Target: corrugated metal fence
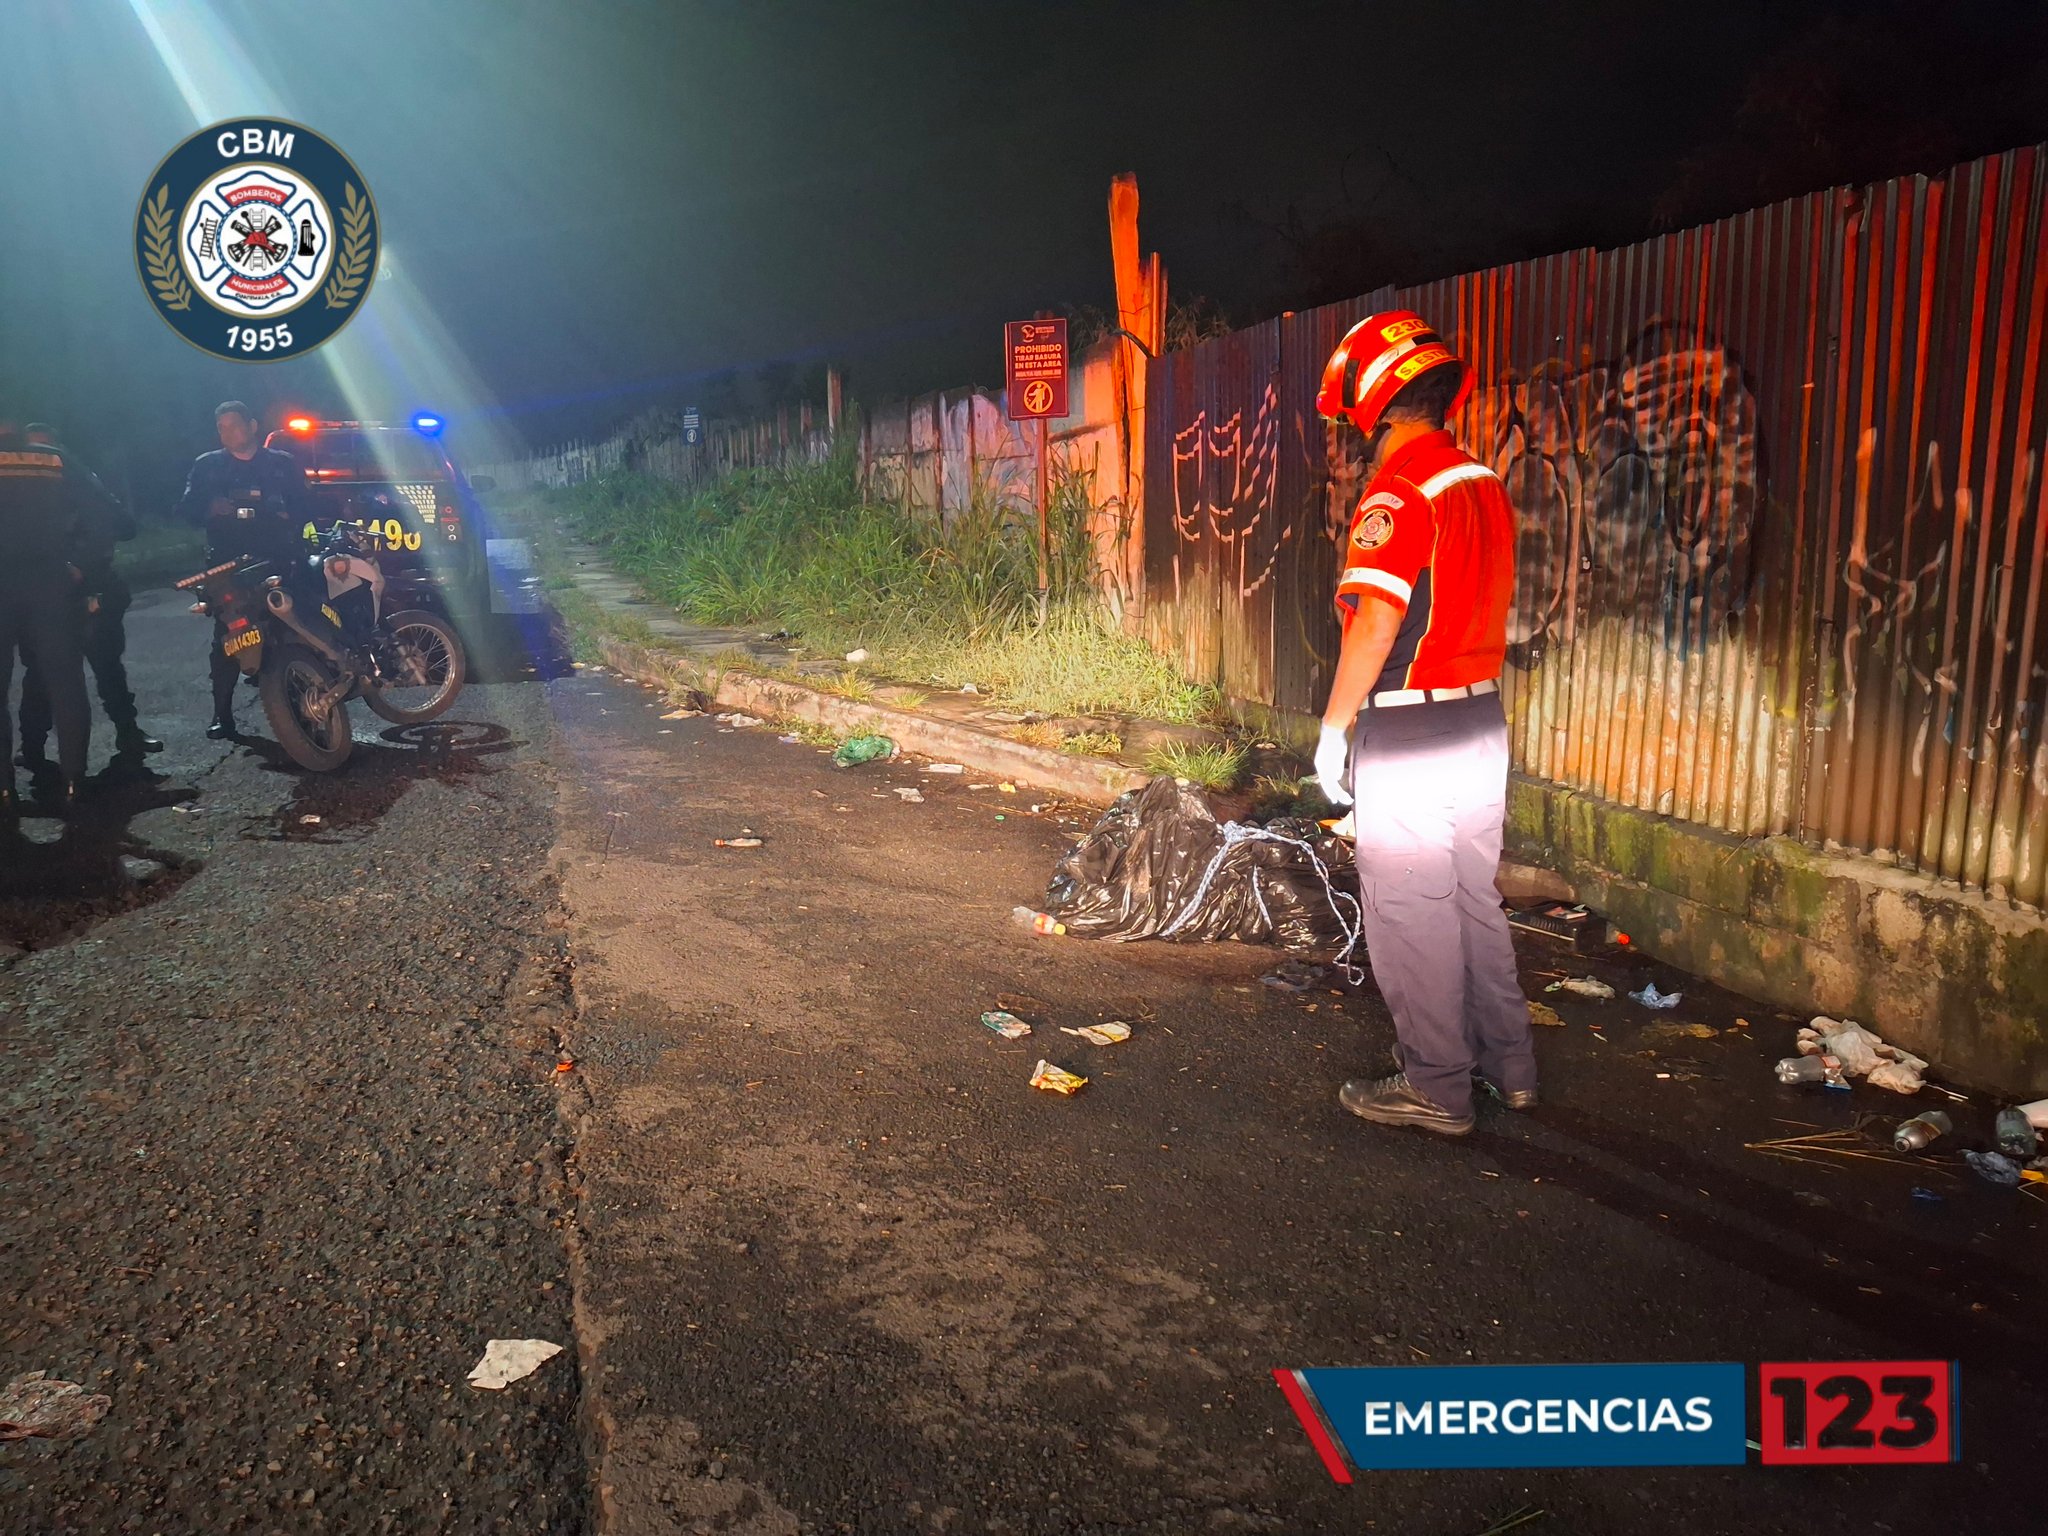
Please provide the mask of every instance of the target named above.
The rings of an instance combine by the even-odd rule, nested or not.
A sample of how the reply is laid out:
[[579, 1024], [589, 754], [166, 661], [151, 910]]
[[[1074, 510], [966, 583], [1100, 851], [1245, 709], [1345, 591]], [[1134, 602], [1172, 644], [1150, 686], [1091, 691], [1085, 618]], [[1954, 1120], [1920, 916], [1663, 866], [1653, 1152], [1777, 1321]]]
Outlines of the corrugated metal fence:
[[2038, 148], [1863, 189], [1816, 194], [1621, 250], [1572, 252], [1289, 316], [1162, 358], [1149, 373], [1145, 502], [1146, 622], [1156, 642], [1240, 699], [1317, 710], [1335, 657], [1333, 525], [1357, 495], [1356, 434], [1330, 435], [1312, 411], [1319, 368], [1351, 321], [1378, 308], [1413, 307], [1431, 319], [1477, 367], [1479, 389], [1457, 425], [1467, 447], [1502, 473], [1520, 513], [1519, 580], [1507, 686], [1520, 769], [1622, 803], [1746, 835], [1786, 834], [1861, 851], [2039, 907], [2048, 883], [2048, 751], [2040, 730], [2048, 663], [2042, 608], [2048, 493], [2038, 472], [2048, 420], [2039, 358], [2048, 336], [2048, 265], [2040, 250], [2046, 162]]

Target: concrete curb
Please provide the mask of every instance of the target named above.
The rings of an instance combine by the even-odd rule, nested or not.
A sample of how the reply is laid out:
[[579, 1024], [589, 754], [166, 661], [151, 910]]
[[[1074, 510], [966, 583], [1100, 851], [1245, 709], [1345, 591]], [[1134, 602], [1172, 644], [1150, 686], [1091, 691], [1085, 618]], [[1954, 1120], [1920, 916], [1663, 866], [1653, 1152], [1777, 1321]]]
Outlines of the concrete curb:
[[1102, 805], [1150, 781], [1148, 774], [1116, 762], [1035, 747], [952, 721], [938, 720], [888, 705], [853, 701], [790, 681], [717, 666], [667, 648], [607, 640], [602, 648], [606, 663], [627, 677], [669, 688], [698, 688], [726, 708], [755, 714], [770, 720], [795, 720], [848, 734], [874, 733], [892, 737], [901, 751], [956, 763], [992, 778], [1024, 782], [1085, 803]]

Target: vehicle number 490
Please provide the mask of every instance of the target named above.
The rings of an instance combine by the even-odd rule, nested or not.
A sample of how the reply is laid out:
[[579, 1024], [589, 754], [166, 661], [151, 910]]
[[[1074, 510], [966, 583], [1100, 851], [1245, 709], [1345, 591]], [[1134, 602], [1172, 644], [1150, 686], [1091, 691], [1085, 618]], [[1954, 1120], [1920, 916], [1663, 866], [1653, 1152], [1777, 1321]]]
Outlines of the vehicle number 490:
[[1760, 1452], [1765, 1464], [1921, 1463], [1954, 1461], [1960, 1454], [1955, 1417], [1955, 1369], [1950, 1361], [1882, 1362], [1862, 1361], [1764, 1364], [1760, 1373]]
[[228, 347], [247, 353], [270, 353], [274, 351], [291, 349], [295, 341], [288, 325], [278, 324], [273, 326], [253, 327], [232, 326], [228, 328]]

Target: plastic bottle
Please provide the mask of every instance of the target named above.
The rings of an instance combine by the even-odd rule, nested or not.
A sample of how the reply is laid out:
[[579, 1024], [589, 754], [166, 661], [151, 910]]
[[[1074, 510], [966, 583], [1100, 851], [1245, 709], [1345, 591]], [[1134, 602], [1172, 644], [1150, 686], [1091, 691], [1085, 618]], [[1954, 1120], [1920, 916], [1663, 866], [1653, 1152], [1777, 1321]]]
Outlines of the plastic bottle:
[[1035, 933], [1046, 935], [1064, 935], [1067, 931], [1066, 925], [1050, 915], [1020, 904], [1012, 909], [1012, 919], [1018, 926], [1030, 928]]
[[1999, 1112], [1995, 1120], [1994, 1139], [2000, 1151], [2009, 1157], [2024, 1163], [2036, 1156], [2037, 1134], [2025, 1111], [2019, 1108], [2007, 1108]]
[[1827, 1076], [1827, 1070], [1823, 1059], [1818, 1056], [1796, 1056], [1779, 1060], [1775, 1069], [1777, 1078], [1780, 1083], [1788, 1085], [1823, 1082]]
[[1900, 1123], [1894, 1134], [1894, 1144], [1897, 1151], [1909, 1153], [1923, 1151], [1936, 1140], [1952, 1131], [1953, 1126], [1949, 1116], [1941, 1110], [1930, 1110]]

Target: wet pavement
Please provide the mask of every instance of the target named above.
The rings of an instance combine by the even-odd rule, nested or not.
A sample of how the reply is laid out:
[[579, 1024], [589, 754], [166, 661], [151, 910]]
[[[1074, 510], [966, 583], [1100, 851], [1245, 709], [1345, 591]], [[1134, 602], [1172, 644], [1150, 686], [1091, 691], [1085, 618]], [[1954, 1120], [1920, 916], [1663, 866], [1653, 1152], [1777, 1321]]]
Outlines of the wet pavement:
[[[851, 1532], [1481, 1532], [1536, 1510], [1518, 1532], [1842, 1532], [2033, 1528], [2045, 1439], [2042, 1198], [1983, 1185], [1953, 1156], [1776, 1158], [1744, 1144], [1899, 1116], [1907, 1101], [1776, 1085], [1797, 1022], [1644, 962], [1523, 941], [1530, 995], [1563, 972], [1685, 991], [1674, 1013], [1548, 995], [1567, 1025], [1538, 1033], [1546, 1102], [1531, 1116], [1491, 1110], [1463, 1142], [1363, 1126], [1335, 1108], [1343, 1078], [1384, 1069], [1391, 1030], [1371, 988], [1282, 994], [1258, 984], [1272, 951], [1034, 938], [1009, 923], [1089, 816], [899, 763], [836, 771], [816, 749], [668, 709], [610, 675], [533, 676], [510, 620], [476, 685], [436, 728], [388, 730], [359, 710], [357, 760], [326, 778], [290, 771], [269, 745], [204, 742], [203, 625], [162, 594], [130, 618], [145, 719], [171, 746], [69, 828], [34, 819], [0, 850], [0, 937], [31, 952], [1, 966], [0, 1379], [40, 1368], [111, 1398], [108, 1415], [77, 1440], [0, 1445], [0, 1531], [398, 1531]], [[1962, 1463], [1928, 1468], [1391, 1473], [1333, 1486], [1273, 1383], [1274, 1366], [1930, 1357], [1961, 1362]], [[488, 1338], [542, 1337], [572, 1348], [502, 1394], [463, 1384]], [[1092, 1080], [1072, 1099], [1026, 1086], [1041, 1055]], [[1994, 1103], [1954, 1103], [1958, 1145], [1982, 1145]], [[1032, 1038], [1003, 1042], [977, 1022], [1002, 1005], [1034, 1023]], [[1131, 1040], [1099, 1048], [1059, 1029], [1127, 1019]], [[763, 848], [713, 847], [749, 827]]]

